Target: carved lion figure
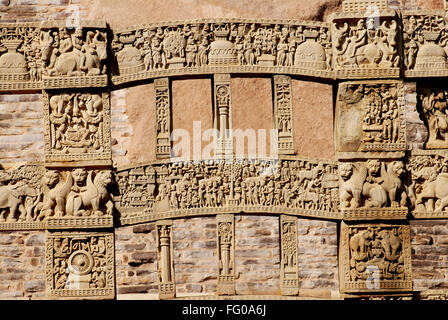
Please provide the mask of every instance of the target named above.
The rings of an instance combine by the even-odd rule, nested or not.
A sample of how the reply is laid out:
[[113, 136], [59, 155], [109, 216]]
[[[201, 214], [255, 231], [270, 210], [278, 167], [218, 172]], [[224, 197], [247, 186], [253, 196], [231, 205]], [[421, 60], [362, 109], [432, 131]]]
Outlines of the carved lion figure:
[[364, 181], [366, 173], [365, 168], [358, 168], [355, 164], [345, 163], [341, 163], [338, 168], [340, 179], [340, 199], [342, 208], [358, 208], [361, 204], [362, 185]]

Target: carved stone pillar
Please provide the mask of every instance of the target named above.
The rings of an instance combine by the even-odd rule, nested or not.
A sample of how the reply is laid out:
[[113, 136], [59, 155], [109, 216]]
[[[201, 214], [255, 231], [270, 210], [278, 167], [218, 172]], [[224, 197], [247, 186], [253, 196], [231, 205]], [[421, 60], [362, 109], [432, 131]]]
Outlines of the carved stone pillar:
[[281, 249], [281, 295], [298, 295], [299, 290], [298, 287], [298, 253], [297, 224], [298, 218], [296, 217], [281, 215], [280, 218], [280, 227]]
[[155, 92], [155, 101], [156, 123], [156, 157], [160, 159], [163, 158], [169, 158], [171, 145], [170, 144], [171, 120], [171, 102], [170, 97], [169, 78], [160, 78], [154, 80]]
[[233, 144], [231, 130], [232, 129], [231, 122], [231, 97], [230, 74], [214, 74], [214, 128], [218, 131], [216, 139], [216, 150], [215, 155], [220, 157], [233, 155]]
[[235, 281], [234, 258], [234, 245], [235, 241], [234, 236], [234, 215], [230, 214], [222, 214], [216, 216], [217, 226], [217, 238], [218, 258], [219, 262], [218, 269], [219, 270], [217, 292], [220, 295], [235, 295]]
[[172, 222], [173, 221], [169, 220], [156, 221], [157, 233], [158, 261], [159, 287], [159, 299], [171, 299], [175, 297], [175, 291], [174, 271], [173, 254], [172, 231]]
[[279, 154], [294, 154], [292, 115], [292, 94], [291, 77], [282, 75], [274, 76], [274, 122], [275, 127], [278, 131], [278, 150]]

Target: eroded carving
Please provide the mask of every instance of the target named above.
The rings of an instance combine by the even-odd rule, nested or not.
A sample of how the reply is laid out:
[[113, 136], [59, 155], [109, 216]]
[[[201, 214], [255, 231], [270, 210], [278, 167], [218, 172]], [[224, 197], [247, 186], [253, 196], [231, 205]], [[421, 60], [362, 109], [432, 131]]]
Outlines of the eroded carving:
[[156, 221], [157, 235], [158, 258], [159, 264], [158, 263], [159, 285], [159, 299], [171, 299], [175, 297], [176, 289], [175, 291], [174, 265], [173, 258], [172, 225], [172, 221], [168, 220], [161, 221]]
[[280, 227], [281, 249], [281, 289], [282, 295], [298, 295], [299, 291], [299, 283], [298, 250], [297, 217], [293, 217], [282, 215], [280, 217]]
[[347, 225], [343, 223], [341, 229], [341, 256], [340, 267], [344, 270], [340, 273], [341, 287], [342, 291], [346, 293], [392, 291], [412, 291], [410, 239], [410, 228], [406, 225], [369, 224]]
[[155, 92], [155, 101], [156, 123], [156, 133], [157, 137], [156, 146], [156, 154], [157, 158], [165, 158], [170, 157], [171, 153], [170, 135], [171, 133], [171, 104], [169, 82], [169, 78], [163, 78], [154, 80]]
[[46, 249], [46, 275], [47, 297], [51, 299], [112, 299], [115, 297], [114, 252], [114, 241], [112, 233], [91, 233], [69, 232], [63, 233], [59, 232], [51, 233], [47, 232]]
[[292, 89], [291, 78], [287, 76], [274, 76], [274, 111], [275, 127], [278, 131], [278, 150], [279, 154], [294, 154], [292, 115]]
[[402, 151], [406, 150], [406, 123], [404, 107], [404, 86], [402, 82], [386, 81], [381, 81], [377, 82], [368, 82], [360, 83], [354, 82], [344, 83], [339, 86], [339, 90], [337, 104], [337, 151], [342, 152], [375, 151]]
[[216, 215], [217, 229], [217, 237], [218, 257], [219, 261], [217, 294], [224, 295], [235, 295], [235, 276], [234, 253], [235, 240], [234, 237], [234, 215], [225, 214], [225, 215]]
[[43, 94], [45, 134], [45, 156], [47, 164], [52, 163], [70, 165], [69, 163], [75, 161], [79, 165], [80, 163], [93, 164], [103, 164], [110, 165], [111, 159], [110, 132], [110, 112], [109, 97], [108, 93], [94, 90], [90, 92], [78, 91], [59, 93], [44, 91]]

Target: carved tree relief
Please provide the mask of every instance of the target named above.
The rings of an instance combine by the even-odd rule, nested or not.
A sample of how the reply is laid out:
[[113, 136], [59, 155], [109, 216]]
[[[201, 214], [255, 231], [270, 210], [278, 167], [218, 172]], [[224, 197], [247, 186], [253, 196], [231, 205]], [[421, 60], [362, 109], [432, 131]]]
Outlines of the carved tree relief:
[[59, 232], [51, 233], [47, 232], [46, 249], [46, 275], [47, 297], [51, 299], [113, 299], [115, 295], [114, 246], [114, 238], [112, 233], [106, 233], [88, 232], [84, 233], [76, 232], [67, 232], [63, 233]]
[[157, 234], [158, 262], [159, 288], [159, 299], [171, 299], [175, 297], [176, 290], [175, 289], [174, 267], [173, 256], [173, 250], [172, 233], [173, 229], [171, 220], [165, 220], [156, 222]]
[[291, 78], [287, 76], [274, 76], [274, 111], [275, 127], [278, 132], [278, 150], [279, 154], [294, 154], [292, 115], [292, 89]]
[[235, 295], [235, 276], [234, 253], [235, 240], [234, 237], [234, 216], [230, 214], [216, 215], [217, 227], [217, 237], [218, 259], [219, 263], [218, 268], [218, 282], [217, 293], [220, 295]]
[[281, 215], [280, 218], [280, 228], [281, 250], [281, 289], [282, 295], [298, 295], [299, 289], [299, 282], [298, 251], [298, 240], [297, 227], [298, 229], [297, 217]]
[[154, 80], [155, 92], [155, 101], [156, 123], [156, 133], [157, 137], [156, 144], [156, 158], [169, 158], [171, 154], [170, 133], [171, 135], [171, 106], [170, 97], [169, 78], [162, 78]]

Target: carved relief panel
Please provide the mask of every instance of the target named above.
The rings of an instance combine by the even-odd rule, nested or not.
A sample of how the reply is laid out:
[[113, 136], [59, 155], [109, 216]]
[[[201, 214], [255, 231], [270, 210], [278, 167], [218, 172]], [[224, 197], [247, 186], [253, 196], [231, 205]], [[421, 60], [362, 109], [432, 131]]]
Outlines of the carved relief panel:
[[173, 253], [173, 241], [172, 235], [173, 229], [171, 220], [156, 221], [157, 235], [158, 259], [159, 290], [159, 299], [170, 299], [174, 298], [176, 293], [175, 284], [174, 268]]
[[342, 222], [341, 229], [340, 258], [340, 288], [342, 293], [368, 293], [402, 291], [412, 291], [411, 249], [410, 244], [410, 229], [409, 225], [399, 224], [363, 224], [349, 225]]
[[154, 77], [187, 74], [238, 72], [256, 72], [281, 73], [282, 68], [294, 74], [312, 75], [319, 77], [332, 77], [331, 68], [331, 58], [332, 54], [329, 27], [326, 23], [318, 22], [278, 21], [223, 19], [205, 20], [201, 19], [182, 23], [153, 24], [127, 28], [115, 31], [112, 46], [116, 61], [116, 68], [113, 79], [114, 84]]
[[46, 276], [47, 298], [52, 299], [67, 299], [71, 300], [84, 299], [114, 299], [115, 295], [114, 244], [114, 237], [113, 233], [108, 233], [56, 232], [47, 232], [46, 247]]
[[233, 154], [233, 139], [231, 133], [232, 126], [231, 115], [231, 97], [230, 74], [215, 74], [214, 77], [214, 129], [216, 129], [218, 135], [215, 139], [216, 145], [215, 150], [215, 155], [219, 157], [231, 157]]
[[50, 21], [42, 23], [41, 27], [40, 40], [42, 64], [42, 76], [44, 88], [68, 88], [91, 87], [107, 87], [107, 31], [105, 22], [97, 21], [79, 21], [79, 25], [75, 28], [67, 28], [66, 21]]
[[419, 83], [417, 87], [417, 111], [419, 112], [420, 116], [428, 130], [428, 139], [424, 145], [424, 149], [448, 149], [448, 138], [447, 134], [448, 130], [448, 115], [447, 111], [448, 99], [448, 89], [446, 89], [438, 83], [429, 83]]
[[408, 191], [412, 215], [416, 218], [444, 218], [448, 217], [448, 190], [447, 186], [448, 176], [448, 152], [444, 151], [413, 151], [408, 160], [407, 165], [407, 169], [409, 172]]
[[370, 159], [366, 161], [350, 162], [339, 162], [339, 173], [340, 211], [344, 220], [391, 219], [406, 219], [408, 212], [407, 201], [407, 197], [405, 185], [405, 164], [400, 160], [390, 160]]
[[11, 168], [8, 170], [0, 169], [0, 230], [17, 230], [40, 229], [44, 229], [46, 225], [42, 222], [43, 210], [42, 180], [44, 175], [44, 169], [43, 165], [35, 164], [27, 164]]
[[280, 228], [281, 250], [281, 271], [280, 275], [281, 279], [281, 291], [282, 295], [298, 295], [299, 291], [299, 278], [298, 255], [298, 235], [297, 231], [298, 225], [298, 218], [284, 215], [280, 215]]
[[156, 123], [156, 132], [157, 136], [156, 145], [156, 158], [169, 158], [171, 154], [170, 133], [171, 135], [171, 104], [170, 89], [169, 78], [154, 79], [155, 93], [155, 101]]
[[287, 76], [277, 75], [274, 78], [274, 126], [278, 131], [278, 154], [294, 154], [293, 128], [292, 113], [292, 89], [291, 78]]
[[446, 51], [448, 47], [447, 43], [448, 39], [446, 19], [446, 12], [442, 10], [417, 10], [413, 11], [403, 11], [403, 18], [404, 59], [406, 77], [427, 77], [448, 76], [448, 64]]
[[404, 107], [404, 86], [402, 82], [394, 81], [384, 81], [370, 82], [349, 82], [340, 84], [338, 94], [336, 110], [336, 150], [340, 153], [371, 151], [402, 151], [406, 150], [406, 123]]
[[354, 7], [350, 6], [346, 3], [345, 8], [350, 11], [331, 14], [329, 21], [331, 24], [333, 48], [333, 66], [337, 78], [342, 79], [377, 78], [397, 78], [400, 76], [401, 60], [401, 32], [400, 25], [397, 14], [394, 10], [388, 9], [384, 9], [384, 5], [377, 6], [374, 2], [371, 7], [368, 2], [362, 1], [358, 11], [352, 11]]
[[121, 169], [116, 174], [117, 194], [114, 198], [122, 224], [143, 222], [178, 216], [183, 216], [239, 212], [268, 212], [332, 218], [338, 218], [338, 206], [339, 202], [337, 165], [329, 163], [307, 160], [281, 160], [277, 163], [260, 159], [255, 161], [244, 160], [232, 162], [225, 161], [175, 163], [163, 164], [162, 163]]
[[42, 67], [42, 49], [40, 45], [40, 36], [39, 23], [28, 22], [26, 23], [0, 23], [0, 92], [7, 92], [19, 90], [41, 89]]
[[235, 242], [234, 221], [234, 215], [230, 214], [216, 215], [217, 229], [217, 243], [219, 264], [218, 269], [218, 279], [217, 294], [222, 295], [235, 295], [235, 274], [234, 251]]
[[111, 165], [111, 138], [109, 92], [93, 89], [88, 91], [82, 90], [73, 91], [69, 90], [65, 91], [43, 91], [44, 136], [45, 140], [45, 160], [47, 165], [77, 166], [82, 165]]

